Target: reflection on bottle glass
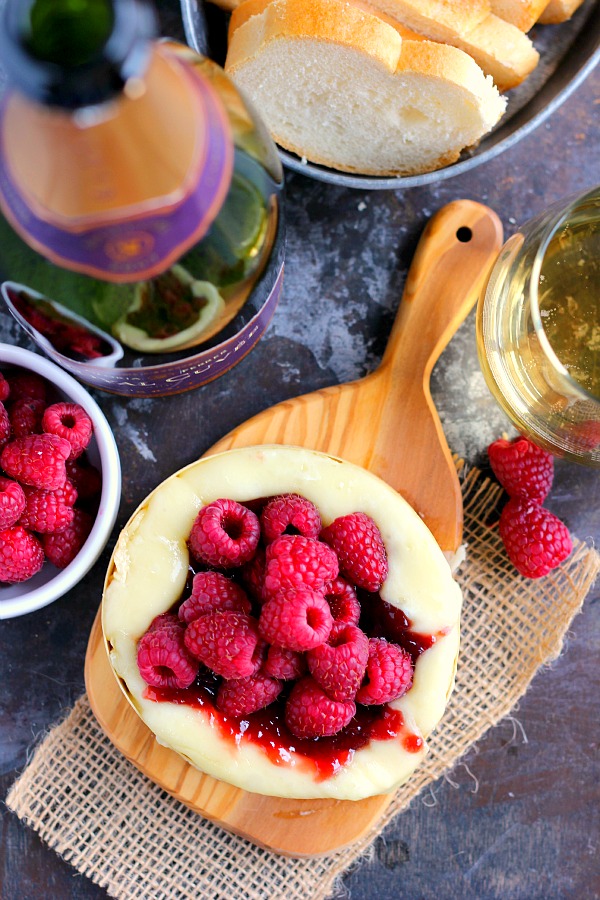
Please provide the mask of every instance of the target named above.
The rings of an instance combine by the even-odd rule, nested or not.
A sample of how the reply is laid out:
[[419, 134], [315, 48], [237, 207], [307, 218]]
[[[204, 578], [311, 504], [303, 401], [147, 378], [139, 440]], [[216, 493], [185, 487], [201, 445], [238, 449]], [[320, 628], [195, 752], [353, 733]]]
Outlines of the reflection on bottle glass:
[[[0, 280], [20, 283], [63, 306], [118, 339], [128, 350], [122, 364], [140, 364], [140, 355], [175, 354], [231, 336], [258, 313], [254, 290], [267, 266], [281, 219], [282, 171], [274, 145], [221, 68], [174, 41], [150, 41], [147, 19], [139, 19], [140, 4], [127, 0], [81, 0], [80, 4], [26, 0], [30, 20], [18, 15], [19, 28], [5, 28], [9, 78], [17, 87], [8, 94], [0, 118], [3, 152], [0, 161]], [[115, 62], [101, 53], [116, 28], [129, 28], [130, 39], [119, 44], [132, 57]], [[36, 63], [50, 61], [48, 81], [41, 86], [28, 69], [28, 52]], [[56, 324], [44, 323], [38, 303], [35, 328], [56, 341]], [[73, 78], [97, 63], [95, 79]], [[23, 2], [7, 0], [9, 17]], [[27, 53], [13, 57], [11, 41]]]

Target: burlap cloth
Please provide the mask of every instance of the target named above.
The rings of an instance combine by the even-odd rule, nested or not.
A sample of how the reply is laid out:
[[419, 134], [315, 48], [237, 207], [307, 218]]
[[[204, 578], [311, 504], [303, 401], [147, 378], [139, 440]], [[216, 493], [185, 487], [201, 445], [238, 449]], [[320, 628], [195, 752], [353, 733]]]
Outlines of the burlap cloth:
[[157, 787], [116, 751], [99, 727], [84, 695], [66, 719], [48, 733], [7, 798], [7, 805], [65, 859], [116, 898], [152, 900], [205, 900], [263, 900], [325, 898], [334, 893], [338, 879], [366, 851], [390, 819], [406, 808], [414, 797], [451, 767], [487, 729], [505, 716], [523, 695], [537, 669], [557, 657], [570, 624], [600, 569], [600, 554], [578, 541], [568, 562], [544, 579], [530, 582], [517, 575], [506, 558], [494, 524], [501, 489], [474, 470], [462, 476], [467, 560], [457, 574], [464, 592], [461, 655], [454, 694], [438, 732], [431, 738], [428, 758], [408, 784], [399, 790], [373, 833], [351, 847], [317, 859], [291, 859], [275, 855], [208, 822]]

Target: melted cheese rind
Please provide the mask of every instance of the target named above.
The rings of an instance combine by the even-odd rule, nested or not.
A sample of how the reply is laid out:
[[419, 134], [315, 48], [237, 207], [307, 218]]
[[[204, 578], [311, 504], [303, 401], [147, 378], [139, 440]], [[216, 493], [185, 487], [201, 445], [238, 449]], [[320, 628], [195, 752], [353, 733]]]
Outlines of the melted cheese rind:
[[444, 635], [418, 659], [411, 691], [392, 705], [401, 710], [408, 730], [425, 738], [440, 720], [453, 685], [458, 652], [461, 593], [443, 553], [421, 519], [396, 491], [366, 470], [325, 454], [294, 447], [260, 446], [229, 451], [195, 462], [162, 483], [136, 512], [118, 539], [107, 578], [103, 604], [103, 630], [110, 649], [110, 660], [129, 700], [160, 742], [176, 751], [203, 772], [251, 792], [298, 798], [332, 797], [338, 799], [357, 799], [390, 791], [407, 779], [426, 753], [426, 743], [418, 753], [406, 752], [400, 739], [372, 742], [354, 754], [353, 762], [328, 779], [316, 781], [312, 768], [300, 759], [273, 765], [260, 748], [244, 741], [238, 746], [223, 738], [204, 712], [173, 703], [155, 703], [142, 698], [146, 685], [140, 677], [136, 660], [137, 642], [155, 616], [169, 609], [180, 596], [186, 581], [188, 561], [187, 538], [198, 510], [208, 502], [225, 497], [243, 501], [286, 492], [297, 492], [316, 503], [325, 525], [338, 516], [357, 511], [365, 512], [377, 522], [387, 549], [390, 572], [381, 593], [386, 601], [404, 610], [416, 632]]

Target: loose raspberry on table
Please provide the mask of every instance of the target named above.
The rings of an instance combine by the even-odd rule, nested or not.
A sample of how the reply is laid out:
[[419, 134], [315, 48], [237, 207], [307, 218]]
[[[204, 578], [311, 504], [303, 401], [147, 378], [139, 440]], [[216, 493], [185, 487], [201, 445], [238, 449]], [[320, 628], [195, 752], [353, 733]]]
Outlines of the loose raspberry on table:
[[368, 658], [364, 681], [356, 695], [356, 702], [365, 705], [376, 705], [386, 703], [399, 698], [407, 692], [412, 685], [413, 669], [413, 664], [409, 653], [399, 646], [382, 638], [370, 638]]
[[306, 656], [303, 652], [288, 649], [272, 645], [268, 647], [267, 655], [261, 670], [264, 674], [283, 681], [295, 680], [305, 674], [307, 670]]
[[227, 499], [219, 499], [204, 507], [199, 511], [192, 528], [189, 540], [190, 549], [194, 557], [199, 561], [218, 568], [228, 568], [240, 566], [249, 561], [255, 553], [260, 537], [260, 527], [258, 517], [249, 509], [236, 501]]
[[55, 490], [63, 486], [66, 479], [65, 461], [71, 452], [71, 446], [67, 440], [51, 434], [34, 434], [12, 440], [4, 446], [0, 455], [0, 464], [6, 473], [20, 482], [44, 490]]
[[21, 517], [20, 523], [27, 529], [40, 533], [55, 533], [65, 530], [74, 520], [74, 508], [65, 504], [53, 491], [34, 490], [27, 492], [25, 509]]
[[73, 561], [85, 543], [92, 529], [94, 521], [92, 517], [83, 510], [75, 508], [73, 512], [73, 521], [63, 530], [56, 533], [45, 534], [41, 537], [44, 551], [48, 560], [58, 568], [63, 569]]
[[325, 597], [330, 607], [335, 624], [350, 624], [357, 625], [359, 621], [361, 613], [361, 606], [356, 594], [354, 586], [344, 578], [340, 576], [327, 585], [325, 591]]
[[77, 458], [89, 444], [93, 433], [93, 424], [91, 418], [80, 404], [65, 402], [60, 402], [48, 406], [43, 413], [42, 422], [43, 431], [68, 440], [72, 448], [70, 456], [71, 459]]
[[337, 557], [330, 547], [319, 541], [298, 535], [285, 535], [271, 542], [266, 549], [266, 565], [264, 585], [264, 592], [268, 597], [290, 588], [308, 587], [321, 592], [327, 583], [337, 577], [339, 569]]
[[354, 699], [364, 677], [369, 656], [369, 640], [366, 634], [355, 625], [341, 625], [334, 628], [326, 642], [307, 652], [306, 657], [310, 674], [330, 698], [337, 701], [344, 701]]
[[316, 506], [309, 500], [297, 494], [289, 493], [287, 494], [279, 495], [270, 500], [263, 509], [260, 518], [263, 537], [265, 542], [269, 543], [284, 534], [299, 534], [308, 538], [317, 538], [322, 526], [320, 514]]
[[47, 395], [47, 386], [45, 380], [40, 376], [35, 373], [21, 370], [9, 373], [6, 377], [10, 388], [10, 401], [14, 402], [20, 399], [25, 398], [40, 400], [46, 403]]
[[216, 610], [231, 610], [249, 614], [251, 610], [251, 604], [244, 590], [229, 578], [220, 573], [211, 571], [197, 573], [193, 578], [191, 595], [181, 605], [178, 612], [179, 619], [186, 623], [190, 622], [209, 612]]
[[8, 478], [0, 477], [0, 529], [6, 529], [17, 523], [25, 509], [26, 503], [26, 498], [25, 493], [21, 485], [17, 482]]
[[8, 411], [2, 402], [0, 402], [0, 448], [9, 441], [12, 433], [12, 429]]
[[0, 532], [0, 582], [9, 583], [18, 583], [28, 580], [41, 569], [44, 562], [44, 552], [42, 546], [36, 537], [19, 525], [15, 525]]
[[13, 437], [17, 438], [30, 434], [39, 433], [43, 430], [41, 424], [45, 406], [43, 401], [30, 398], [23, 398], [11, 404], [8, 410], [12, 431]]
[[553, 457], [545, 450], [539, 447], [526, 437], [518, 437], [512, 441], [502, 438], [491, 443], [488, 448], [488, 455], [491, 467], [497, 479], [510, 496], [527, 498], [542, 503], [546, 498], [552, 486], [554, 471]]
[[285, 706], [285, 720], [288, 728], [297, 738], [308, 739], [333, 735], [340, 731], [348, 724], [355, 714], [356, 708], [354, 700], [342, 701], [336, 701], [331, 699], [314, 680], [311, 676], [306, 676], [293, 686]]
[[185, 631], [185, 644], [192, 655], [206, 665], [215, 673], [225, 678], [240, 678], [249, 676], [255, 673], [262, 663], [264, 655], [264, 646], [260, 636], [256, 620], [246, 614], [233, 611], [212, 611], [189, 623]]
[[387, 577], [388, 567], [386, 550], [378, 527], [371, 517], [361, 512], [358, 512], [339, 517], [321, 531], [321, 539], [331, 546], [337, 555], [341, 574], [358, 587], [371, 592], [378, 591]]
[[199, 663], [188, 651], [184, 642], [184, 628], [161, 627], [154, 630], [146, 632], [138, 642], [137, 655], [137, 663], [141, 676], [147, 684], [156, 687], [182, 689], [188, 687], [194, 682], [199, 670]]
[[238, 717], [248, 715], [271, 704], [282, 691], [283, 683], [261, 672], [247, 677], [223, 681], [219, 687], [216, 698], [216, 707], [225, 714], [234, 717]]
[[333, 622], [329, 607], [322, 593], [305, 586], [288, 589], [272, 596], [263, 606], [260, 613], [259, 622], [260, 633], [267, 642], [274, 645], [297, 651], [309, 650], [324, 642], [330, 634]]
[[77, 491], [78, 497], [81, 501], [91, 500], [96, 498], [100, 494], [102, 486], [102, 477], [100, 471], [86, 460], [85, 455], [74, 460], [70, 458], [65, 463], [67, 476]]
[[499, 532], [510, 560], [519, 572], [526, 577], [535, 579], [545, 576], [567, 558], [572, 550], [572, 541], [567, 527], [561, 520], [548, 510], [534, 501], [520, 498], [513, 498], [506, 503], [501, 513], [499, 525]]

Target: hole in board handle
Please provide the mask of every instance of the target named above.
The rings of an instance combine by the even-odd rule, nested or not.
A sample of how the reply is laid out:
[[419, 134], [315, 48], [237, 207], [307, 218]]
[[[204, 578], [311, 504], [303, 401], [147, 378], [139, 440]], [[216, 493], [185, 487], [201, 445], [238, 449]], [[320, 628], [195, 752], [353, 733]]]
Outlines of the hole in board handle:
[[469, 242], [472, 238], [472, 230], [466, 226], [462, 226], [457, 230], [456, 235], [457, 239], [461, 242], [465, 243]]

